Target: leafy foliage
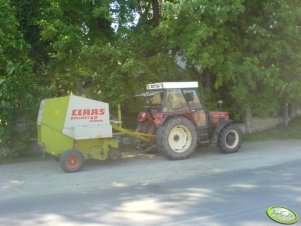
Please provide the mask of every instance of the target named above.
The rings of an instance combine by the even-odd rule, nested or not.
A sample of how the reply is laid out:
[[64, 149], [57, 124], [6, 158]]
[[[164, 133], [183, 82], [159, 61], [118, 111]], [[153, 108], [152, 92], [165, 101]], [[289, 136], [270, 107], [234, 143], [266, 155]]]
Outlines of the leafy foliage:
[[206, 85], [209, 90], [221, 98], [226, 98], [227, 104], [235, 106], [235, 110], [239, 106], [242, 111], [248, 107], [252, 109], [253, 113], [260, 115], [274, 115], [278, 113], [281, 104], [300, 98], [300, 92], [297, 87], [300, 87], [300, 44], [300, 3], [293, 1], [289, 2], [280, 0], [274, 1], [244, 1], [240, 0], [226, 1], [215, 0], [211, 1], [203, 0], [193, 1], [176, 1], [172, 3], [167, 2], [164, 6], [163, 17], [158, 32], [166, 39], [169, 46], [177, 51], [183, 51], [188, 62], [194, 67], [198, 67], [200, 80], [208, 70], [207, 76], [211, 76], [211, 83]]
[[0, 35], [1, 39], [0, 58], [0, 120], [0, 131], [1, 139], [0, 145], [5, 142], [12, 150], [12, 154], [17, 154], [23, 151], [26, 146], [23, 142], [17, 144], [18, 141], [24, 137], [24, 134], [19, 134], [18, 128], [16, 124], [21, 123], [20, 120], [25, 120], [30, 118], [30, 108], [33, 101], [32, 91], [34, 87], [35, 81], [32, 71], [32, 63], [28, 55], [30, 47], [24, 40], [22, 35], [18, 30], [19, 24], [16, 18], [16, 13], [14, 8], [11, 4], [9, 0], [0, 0]]

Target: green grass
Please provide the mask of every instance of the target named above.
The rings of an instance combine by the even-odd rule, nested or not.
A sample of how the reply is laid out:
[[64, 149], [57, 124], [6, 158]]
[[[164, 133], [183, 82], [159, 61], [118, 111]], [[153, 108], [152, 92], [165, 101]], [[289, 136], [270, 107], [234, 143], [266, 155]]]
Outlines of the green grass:
[[246, 141], [257, 141], [272, 140], [276, 140], [295, 139], [301, 139], [301, 117], [297, 117], [288, 124], [290, 125], [286, 128], [283, 126], [279, 126], [275, 128], [256, 133], [252, 134], [247, 134], [244, 139]]
[[53, 159], [54, 157], [46, 153], [45, 154], [44, 158], [41, 157], [43, 156], [39, 154], [35, 155], [22, 156], [16, 157], [0, 158], [0, 164], [18, 163], [22, 163], [26, 162], [37, 161]]

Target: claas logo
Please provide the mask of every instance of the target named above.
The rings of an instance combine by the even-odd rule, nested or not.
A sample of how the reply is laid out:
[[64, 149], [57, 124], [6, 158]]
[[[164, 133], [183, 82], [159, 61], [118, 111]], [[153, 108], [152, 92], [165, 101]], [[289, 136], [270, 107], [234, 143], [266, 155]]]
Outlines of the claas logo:
[[104, 115], [105, 113], [105, 109], [99, 108], [101, 109], [73, 109], [72, 112], [72, 117], [83, 116], [93, 116]]
[[100, 119], [100, 115], [101, 116], [105, 115], [106, 111], [105, 109], [101, 108], [97, 109], [73, 109], [72, 111], [71, 120], [89, 120], [89, 122], [103, 122], [103, 119]]

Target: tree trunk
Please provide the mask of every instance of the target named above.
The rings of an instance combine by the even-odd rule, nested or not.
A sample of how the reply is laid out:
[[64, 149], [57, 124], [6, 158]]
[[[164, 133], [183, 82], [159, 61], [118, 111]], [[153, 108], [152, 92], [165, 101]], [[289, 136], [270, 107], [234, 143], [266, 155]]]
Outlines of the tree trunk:
[[207, 67], [204, 71], [205, 79], [205, 84], [206, 88], [211, 88], [211, 82], [212, 84], [211, 78], [211, 74], [208, 68]]
[[153, 17], [153, 21], [156, 26], [157, 24], [158, 26], [160, 17], [159, 6], [159, 0], [152, 0]]

